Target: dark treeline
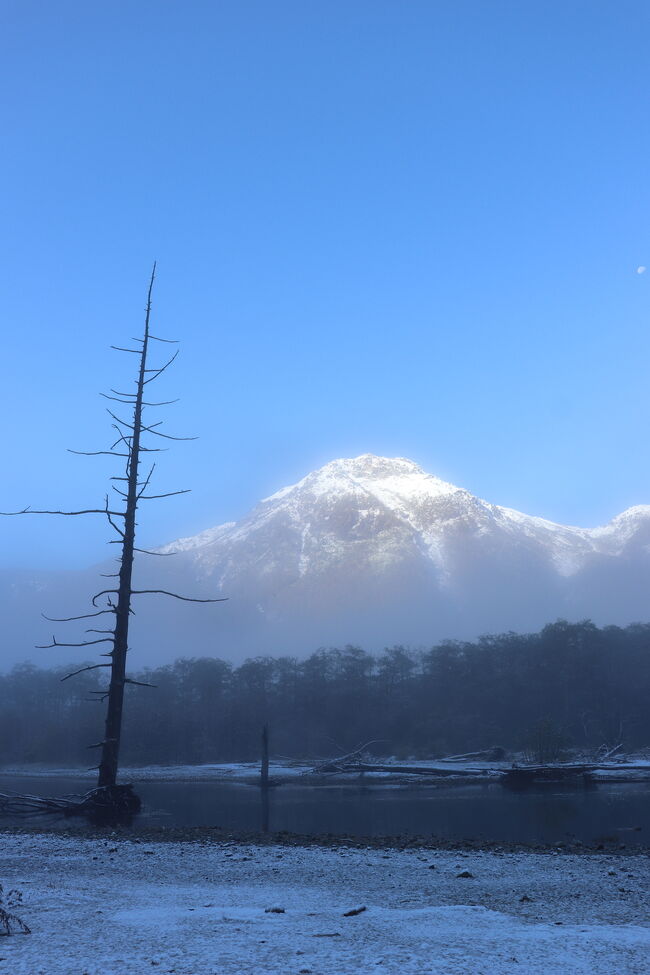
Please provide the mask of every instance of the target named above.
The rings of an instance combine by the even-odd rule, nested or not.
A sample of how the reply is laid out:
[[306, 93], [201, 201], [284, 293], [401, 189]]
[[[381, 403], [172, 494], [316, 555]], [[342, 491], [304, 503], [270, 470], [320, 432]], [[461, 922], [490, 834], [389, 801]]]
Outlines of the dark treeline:
[[[533, 635], [508, 634], [483, 637], [474, 643], [446, 642], [426, 651], [393, 647], [374, 657], [356, 647], [320, 650], [306, 659], [255, 657], [236, 667], [215, 658], [183, 659], [170, 665], [141, 672], [137, 678], [155, 684], [156, 688], [128, 687], [122, 757], [123, 764], [226, 762], [258, 759], [262, 724], [271, 726], [272, 754], [299, 757], [328, 756], [377, 738], [376, 753], [425, 757], [499, 746], [509, 749], [525, 748], [537, 726], [549, 727], [569, 746], [592, 748], [621, 741], [628, 749], [650, 744], [650, 624], [599, 628], [589, 622], [571, 624], [560, 621]], [[101, 739], [102, 708], [88, 700], [90, 691], [101, 686], [93, 672], [62, 682], [69, 668], [42, 669], [26, 664], [0, 677], [0, 764], [34, 762], [94, 765], [88, 745]]]

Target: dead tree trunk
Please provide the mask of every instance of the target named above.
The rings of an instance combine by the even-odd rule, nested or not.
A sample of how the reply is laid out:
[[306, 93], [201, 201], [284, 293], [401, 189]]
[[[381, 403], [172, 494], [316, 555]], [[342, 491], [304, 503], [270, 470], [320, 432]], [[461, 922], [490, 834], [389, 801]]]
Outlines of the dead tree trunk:
[[143, 398], [149, 340], [149, 329], [151, 309], [151, 299], [155, 273], [154, 264], [148, 291], [145, 322], [133, 415], [133, 420], [126, 474], [127, 486], [117, 600], [115, 611], [115, 623], [111, 664], [111, 677], [108, 692], [105, 732], [99, 767], [98, 788], [115, 786], [117, 775], [122, 723], [123, 703], [126, 678], [126, 660], [128, 648], [128, 634], [131, 611], [132, 576], [135, 542], [136, 514], [139, 497], [139, 483], [138, 478], [141, 447]]
[[[46, 514], [75, 515], [95, 513], [104, 514], [118, 537], [115, 542], [121, 545], [117, 587], [103, 590], [92, 598], [93, 612], [54, 621], [67, 622], [92, 618], [107, 614], [114, 615], [114, 626], [109, 629], [92, 629], [85, 632], [100, 633], [100, 638], [72, 643], [57, 641], [54, 636], [49, 646], [82, 647], [110, 642], [109, 662], [86, 666], [66, 676], [64, 680], [80, 672], [102, 668], [110, 668], [110, 682], [107, 689], [95, 692], [102, 701], [107, 700], [104, 739], [92, 746], [101, 748], [96, 801], [104, 811], [113, 807], [121, 812], [136, 811], [140, 803], [127, 786], [117, 786], [125, 685], [143, 683], [127, 677], [126, 664], [132, 596], [147, 594], [159, 594], [190, 602], [209, 603], [224, 601], [220, 599], [195, 599], [164, 590], [133, 589], [132, 577], [135, 551], [150, 555], [160, 554], [135, 547], [136, 515], [140, 501], [182, 494], [185, 490], [153, 494], [146, 494], [155, 468], [154, 463], [145, 478], [140, 480], [139, 471], [142, 454], [158, 450], [142, 443], [143, 435], [149, 434], [171, 440], [187, 440], [192, 438], [171, 436], [157, 429], [161, 423], [144, 423], [143, 412], [146, 407], [167, 405], [175, 400], [156, 403], [145, 401], [145, 386], [159, 377], [177, 357], [177, 351], [162, 367], [149, 368], [148, 361], [150, 341], [169, 342], [151, 334], [150, 327], [152, 296], [156, 267], [154, 263], [149, 283], [143, 337], [135, 340], [141, 347], [136, 349], [113, 346], [116, 350], [137, 355], [139, 363], [135, 392], [110, 391], [113, 395], [102, 394], [108, 399], [132, 408], [131, 422], [122, 419], [109, 409], [117, 437], [109, 450], [71, 452], [87, 455], [105, 455], [126, 458], [124, 475], [112, 479], [124, 483], [126, 489], [113, 488], [124, 501], [124, 510], [111, 510], [107, 495], [105, 509], [87, 509], [72, 512], [25, 509], [18, 512], [4, 512], [0, 514]], [[85, 796], [83, 806], [85, 811], [94, 805], [90, 796]], [[105, 608], [99, 608], [98, 601], [105, 598]]]

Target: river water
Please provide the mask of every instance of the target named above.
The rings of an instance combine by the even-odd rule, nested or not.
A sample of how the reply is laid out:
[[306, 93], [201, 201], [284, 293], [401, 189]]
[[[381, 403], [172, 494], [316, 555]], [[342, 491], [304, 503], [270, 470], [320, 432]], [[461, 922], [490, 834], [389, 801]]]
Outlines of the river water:
[[[265, 811], [259, 787], [233, 782], [145, 781], [134, 786], [143, 801], [143, 812], [136, 818], [132, 830], [152, 826], [215, 826], [236, 830], [261, 830], [267, 817], [269, 830], [314, 834], [326, 833], [355, 836], [383, 836], [416, 835], [453, 840], [477, 840], [549, 844], [579, 840], [586, 844], [615, 841], [629, 846], [648, 845], [650, 828], [650, 783], [599, 784], [590, 788], [547, 786], [513, 792], [497, 784], [401, 787], [376, 785], [352, 785], [310, 786], [288, 784], [269, 790], [268, 807]], [[51, 796], [85, 792], [92, 784], [86, 780], [56, 776], [0, 776], [0, 791]], [[49, 816], [37, 820], [49, 828], [75, 826], [76, 820]], [[2, 816], [0, 826], [19, 823]]]

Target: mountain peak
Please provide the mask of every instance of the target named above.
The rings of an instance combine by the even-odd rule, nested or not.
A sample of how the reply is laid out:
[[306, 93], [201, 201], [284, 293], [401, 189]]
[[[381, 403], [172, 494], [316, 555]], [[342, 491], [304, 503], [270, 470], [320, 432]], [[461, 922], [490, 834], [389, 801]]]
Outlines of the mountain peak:
[[333, 460], [324, 466], [321, 470], [340, 470], [354, 476], [382, 478], [386, 476], [407, 475], [414, 473], [421, 474], [425, 473], [421, 467], [409, 459], [403, 457], [391, 458], [368, 453], [352, 458], [341, 458]]
[[346, 493], [350, 491], [365, 491], [386, 502], [392, 502], [430, 498], [454, 493], [461, 490], [453, 485], [425, 472], [419, 465], [406, 457], [390, 458], [367, 453], [353, 458], [340, 458], [332, 461], [308, 475], [297, 483], [284, 488], [265, 499], [263, 503], [277, 502], [298, 492], [306, 492], [316, 495]]

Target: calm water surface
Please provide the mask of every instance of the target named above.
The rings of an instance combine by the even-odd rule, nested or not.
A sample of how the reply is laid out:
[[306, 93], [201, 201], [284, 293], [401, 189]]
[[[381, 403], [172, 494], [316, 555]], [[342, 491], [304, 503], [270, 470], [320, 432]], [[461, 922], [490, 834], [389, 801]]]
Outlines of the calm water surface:
[[[569, 788], [549, 786], [514, 793], [497, 784], [440, 787], [336, 786], [314, 787], [288, 784], [269, 790], [269, 829], [311, 834], [326, 833], [365, 836], [423, 835], [451, 839], [480, 839], [529, 843], [552, 843], [574, 839], [587, 843], [613, 838], [630, 846], [649, 843], [650, 823], [650, 784], [641, 783]], [[217, 826], [239, 830], [261, 830], [264, 812], [258, 787], [230, 782], [145, 782], [137, 783], [136, 790], [143, 800], [143, 811], [133, 825], [134, 831], [146, 826]], [[58, 777], [0, 776], [0, 792], [60, 795], [85, 792], [93, 784], [87, 780]], [[74, 826], [76, 819], [38, 818], [49, 827]], [[10, 823], [3, 818], [0, 825]]]

